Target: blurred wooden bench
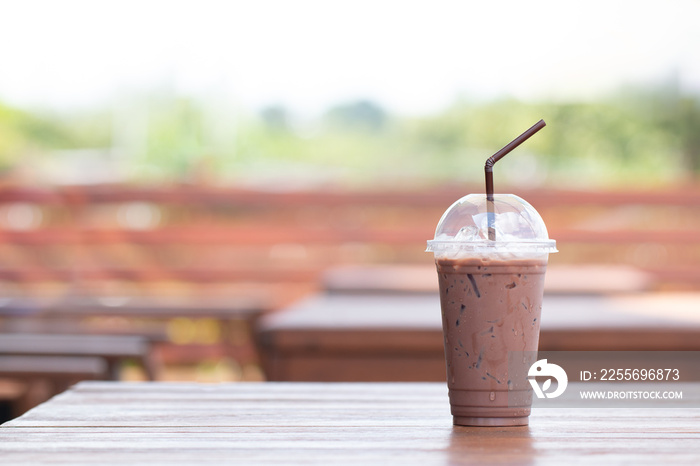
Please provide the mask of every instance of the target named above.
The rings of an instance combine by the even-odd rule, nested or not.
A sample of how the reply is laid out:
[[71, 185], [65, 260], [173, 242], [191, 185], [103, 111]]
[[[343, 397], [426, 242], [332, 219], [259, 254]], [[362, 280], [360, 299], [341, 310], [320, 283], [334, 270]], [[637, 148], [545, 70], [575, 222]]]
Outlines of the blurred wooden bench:
[[149, 380], [155, 380], [156, 372], [148, 340], [138, 336], [88, 335], [72, 335], [9, 333], [1, 333], [0, 338], [0, 358], [5, 358], [9, 356], [43, 356], [52, 357], [56, 356], [73, 357], [97, 357], [103, 359], [106, 365], [106, 374], [112, 380], [120, 380], [120, 369], [122, 364], [129, 361], [137, 363], [142, 369]]
[[99, 357], [92, 357], [38, 356], [34, 355], [28, 356], [15, 356], [1, 355], [0, 360], [0, 377], [27, 379], [49, 379], [58, 385], [57, 393], [68, 383], [82, 380], [99, 379], [108, 380], [109, 376], [108, 366], [105, 360]]

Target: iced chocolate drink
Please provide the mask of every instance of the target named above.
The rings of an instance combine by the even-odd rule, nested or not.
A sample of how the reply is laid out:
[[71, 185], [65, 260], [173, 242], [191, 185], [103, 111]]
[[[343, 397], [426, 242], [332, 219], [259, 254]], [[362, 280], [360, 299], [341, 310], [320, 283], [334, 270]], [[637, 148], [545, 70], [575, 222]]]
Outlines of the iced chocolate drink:
[[[509, 357], [515, 352], [536, 352], [538, 344], [544, 280], [548, 254], [556, 251], [554, 241], [549, 239], [543, 222], [535, 210], [523, 200], [514, 195], [496, 195], [494, 218], [488, 219], [485, 195], [469, 195], [456, 202], [443, 216], [436, 231], [435, 239], [428, 242], [428, 250], [434, 252], [439, 281], [448, 387], [454, 423], [460, 425], [494, 426], [527, 425], [533, 393], [525, 377], [515, 376]], [[496, 229], [496, 240], [489, 239], [488, 226]], [[525, 366], [519, 375], [528, 373]]]
[[530, 413], [531, 396], [529, 387], [509, 377], [509, 351], [537, 351], [546, 259], [501, 261], [476, 258], [472, 259], [444, 259], [436, 261], [439, 280], [448, 386], [455, 424], [490, 425], [496, 422], [500, 425], [527, 425], [527, 417]]

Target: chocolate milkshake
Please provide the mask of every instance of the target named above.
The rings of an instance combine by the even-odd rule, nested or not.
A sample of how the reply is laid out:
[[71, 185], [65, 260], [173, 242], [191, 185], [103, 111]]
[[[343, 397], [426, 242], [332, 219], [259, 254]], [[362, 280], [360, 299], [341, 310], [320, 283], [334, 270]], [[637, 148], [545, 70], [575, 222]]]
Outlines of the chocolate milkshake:
[[[532, 361], [520, 360], [514, 368], [511, 355], [537, 351], [545, 274], [549, 253], [556, 252], [555, 242], [549, 239], [544, 223], [538, 213], [525, 201], [514, 195], [496, 195], [492, 206], [487, 206], [486, 196], [473, 194], [459, 200], [445, 212], [437, 227], [435, 239], [428, 242], [428, 251], [434, 252], [440, 290], [448, 389], [454, 423], [459, 425], [488, 426], [527, 425], [533, 393], [525, 375]], [[495, 230], [497, 240], [489, 239], [489, 229]]]

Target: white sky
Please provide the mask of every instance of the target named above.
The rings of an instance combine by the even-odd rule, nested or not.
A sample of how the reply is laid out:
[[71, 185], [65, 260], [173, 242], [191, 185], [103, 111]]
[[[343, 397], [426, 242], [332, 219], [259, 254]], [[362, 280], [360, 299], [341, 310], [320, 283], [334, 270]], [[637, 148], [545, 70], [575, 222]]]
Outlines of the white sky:
[[301, 112], [315, 113], [334, 103], [357, 98], [373, 98], [394, 111], [415, 113], [436, 110], [450, 103], [459, 93], [479, 98], [507, 94], [526, 99], [547, 96], [575, 98], [612, 90], [624, 83], [660, 82], [676, 77], [684, 88], [700, 91], [700, 1], [655, 0], [580, 0], [512, 1], [436, 0], [406, 1], [380, 0], [193, 0], [189, 1], [125, 0], [0, 0], [0, 99], [22, 105], [58, 107], [88, 106], [128, 92], [167, 86], [181, 92], [225, 96], [250, 108], [279, 102]]

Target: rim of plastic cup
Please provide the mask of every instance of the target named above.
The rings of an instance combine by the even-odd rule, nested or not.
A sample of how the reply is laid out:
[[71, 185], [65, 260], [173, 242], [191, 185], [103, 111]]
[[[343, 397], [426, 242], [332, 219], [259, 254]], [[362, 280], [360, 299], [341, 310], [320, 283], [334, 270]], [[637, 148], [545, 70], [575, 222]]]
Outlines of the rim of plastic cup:
[[553, 253], [558, 252], [555, 239], [548, 240], [528, 241], [519, 241], [503, 242], [486, 240], [480, 241], [440, 240], [428, 240], [426, 252], [432, 252], [436, 253], [447, 252], [463, 252], [506, 253], [512, 252], [519, 253]]

